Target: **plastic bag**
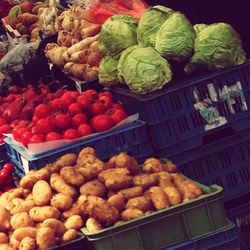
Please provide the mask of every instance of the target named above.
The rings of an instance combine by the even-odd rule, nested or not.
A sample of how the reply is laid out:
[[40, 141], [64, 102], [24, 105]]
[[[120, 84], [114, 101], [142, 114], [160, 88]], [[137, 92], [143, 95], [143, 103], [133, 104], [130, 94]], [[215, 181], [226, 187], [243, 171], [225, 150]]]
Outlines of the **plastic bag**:
[[0, 62], [0, 72], [7, 75], [11, 75], [14, 72], [19, 72], [23, 70], [23, 67], [31, 58], [35, 57], [36, 52], [39, 45], [38, 43], [28, 43], [23, 39], [17, 44], [12, 44], [9, 49], [9, 52], [4, 56]]

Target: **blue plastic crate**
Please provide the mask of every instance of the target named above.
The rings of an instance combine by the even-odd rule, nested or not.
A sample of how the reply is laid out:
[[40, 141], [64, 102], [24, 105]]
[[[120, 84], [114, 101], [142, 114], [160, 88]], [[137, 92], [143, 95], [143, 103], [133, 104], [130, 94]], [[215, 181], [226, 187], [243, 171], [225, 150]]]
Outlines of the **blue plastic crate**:
[[39, 169], [45, 166], [46, 164], [54, 162], [55, 160], [66, 153], [74, 153], [78, 154], [83, 148], [87, 146], [94, 147], [97, 155], [100, 159], [105, 160], [116, 154], [120, 152], [127, 152], [133, 156], [139, 161], [143, 161], [148, 157], [153, 155], [153, 150], [151, 146], [151, 143], [147, 134], [147, 131], [145, 123], [141, 121], [137, 121], [130, 124], [125, 125], [112, 131], [87, 139], [82, 140], [78, 142], [68, 145], [43, 153], [35, 155], [28, 155], [21, 146], [13, 145], [9, 139], [6, 140], [6, 146], [8, 154], [12, 162], [18, 166], [23, 168], [26, 170]]
[[240, 66], [194, 78], [183, 81], [174, 81], [161, 90], [145, 96], [140, 96], [133, 93], [127, 89], [121, 88], [111, 89], [115, 98], [123, 103], [127, 110], [132, 113], [139, 112], [141, 120], [145, 121], [149, 126], [149, 133], [152, 139], [154, 147], [158, 150], [176, 144], [186, 141], [187, 150], [193, 147], [201, 146], [206, 135], [217, 129], [224, 129], [228, 127], [240, 132], [244, 127], [246, 123], [249, 123], [250, 113], [250, 60], [248, 62]]
[[196, 240], [186, 242], [170, 247], [169, 247], [164, 250], [240, 250], [239, 238], [237, 232], [237, 227], [233, 224], [227, 228], [223, 230], [217, 231], [204, 237], [196, 239]]
[[[181, 148], [179, 153], [171, 156], [167, 156], [168, 152], [159, 152], [162, 156], [167, 157], [174, 162], [178, 162], [179, 169], [183, 174], [199, 182], [209, 185], [216, 183], [224, 188], [224, 196], [225, 200], [230, 200], [249, 192], [250, 182], [250, 128], [239, 134], [235, 134], [232, 138], [231, 136], [220, 141], [203, 148], [199, 148], [186, 152], [181, 152]], [[182, 162], [182, 154], [185, 158], [189, 158], [190, 161]]]

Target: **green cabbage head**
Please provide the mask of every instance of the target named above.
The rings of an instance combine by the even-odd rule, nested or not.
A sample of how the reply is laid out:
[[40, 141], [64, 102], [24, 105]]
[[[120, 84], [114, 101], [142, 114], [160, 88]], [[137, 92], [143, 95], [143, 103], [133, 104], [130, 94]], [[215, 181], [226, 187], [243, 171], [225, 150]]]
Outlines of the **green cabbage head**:
[[137, 32], [137, 38], [139, 45], [146, 47], [152, 46], [153, 48], [155, 45], [156, 33], [161, 26], [166, 20], [174, 11], [171, 9], [160, 5], [156, 5], [158, 6], [151, 7], [145, 11], [140, 20], [138, 25]]
[[169, 63], [154, 49], [151, 47], [143, 47], [137, 46], [133, 46], [125, 50], [121, 55], [118, 65], [118, 73], [119, 79], [126, 83], [129, 88], [134, 92], [141, 95], [150, 93], [156, 90], [160, 89], [169, 82], [170, 82], [172, 78], [172, 74]]
[[138, 23], [136, 19], [131, 16], [122, 14], [118, 14], [113, 16], [106, 20], [101, 29], [99, 40], [99, 49], [107, 53], [116, 59], [118, 59], [122, 51], [131, 46], [137, 44], [137, 34], [136, 32]]
[[196, 33], [196, 36], [198, 36], [198, 35], [201, 31], [207, 27], [209, 26], [207, 24], [199, 23], [201, 24], [196, 24], [193, 26]]
[[119, 83], [118, 74], [118, 60], [117, 60], [112, 57], [108, 55], [107, 55], [101, 60], [99, 68], [99, 83], [103, 85], [109, 87], [113, 86]]
[[194, 41], [196, 36], [195, 31], [192, 25], [186, 17], [185, 15], [179, 12], [175, 12], [162, 24], [161, 28], [157, 31], [155, 49], [164, 57], [168, 59], [179, 61], [184, 61], [188, 59], [192, 56], [193, 52]]
[[246, 59], [246, 55], [242, 47], [242, 43], [240, 38], [237, 32], [233, 28], [233, 27], [226, 23], [216, 23], [209, 26], [201, 31], [197, 37], [195, 41], [194, 48], [194, 54], [189, 63], [185, 68], [185, 73], [192, 73], [195, 69], [200, 67], [205, 68], [209, 70], [219, 70], [233, 66], [243, 64]]

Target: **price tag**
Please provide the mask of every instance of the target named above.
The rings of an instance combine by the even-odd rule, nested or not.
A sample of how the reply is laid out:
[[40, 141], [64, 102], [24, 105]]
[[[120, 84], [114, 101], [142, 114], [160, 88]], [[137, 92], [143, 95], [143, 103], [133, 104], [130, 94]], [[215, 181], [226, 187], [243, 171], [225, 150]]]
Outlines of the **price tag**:
[[26, 174], [30, 171], [29, 167], [29, 163], [26, 159], [21, 156], [22, 165], [24, 169], [25, 174]]

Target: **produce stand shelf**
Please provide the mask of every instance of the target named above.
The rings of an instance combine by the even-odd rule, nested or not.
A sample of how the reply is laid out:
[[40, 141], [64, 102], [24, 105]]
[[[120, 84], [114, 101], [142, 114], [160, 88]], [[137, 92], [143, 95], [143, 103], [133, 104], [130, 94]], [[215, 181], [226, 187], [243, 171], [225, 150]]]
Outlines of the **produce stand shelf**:
[[89, 234], [84, 228], [82, 231], [90, 242], [93, 250], [127, 250], [129, 245], [129, 250], [150, 250], [163, 249], [167, 246], [175, 245], [180, 242], [195, 239], [213, 232], [218, 229], [227, 228], [229, 224], [228, 220], [226, 218], [222, 198], [222, 188], [216, 185], [209, 187], [207, 187], [200, 184], [206, 195], [195, 200], [166, 209], [123, 224], [102, 230], [94, 234]]
[[[174, 80], [163, 89], [145, 96], [140, 96], [133, 93], [130, 90], [122, 88], [115, 88], [111, 90], [115, 98], [123, 103], [127, 110], [132, 113], [136, 112], [140, 112], [140, 119], [144, 121], [148, 124], [148, 130], [156, 151], [167, 151], [177, 149], [175, 153], [179, 151], [178, 149], [181, 145], [184, 151], [201, 146], [213, 137], [213, 132], [220, 129], [222, 134], [225, 129], [230, 129], [236, 132], [243, 130], [248, 123], [249, 125], [250, 111], [249, 109], [250, 105], [250, 60], [245, 63], [246, 64], [228, 69], [194, 78], [194, 77], [187, 80]], [[169, 149], [170, 145], [174, 147]]]
[[13, 144], [9, 137], [6, 141], [6, 145], [7, 151], [11, 161], [16, 165], [23, 169], [23, 173], [33, 169], [39, 169], [45, 166], [46, 164], [51, 163], [61, 156], [66, 153], [74, 153], [78, 154], [83, 148], [87, 146], [94, 147], [96, 151], [97, 155], [100, 159], [105, 160], [116, 154], [120, 152], [127, 152], [138, 159], [136, 160], [142, 161], [153, 154], [153, 150], [149, 139], [147, 135], [146, 127], [144, 122], [140, 121], [137, 121], [130, 124], [125, 125], [121, 127], [105, 133], [92, 137], [88, 139], [84, 139], [69, 145], [65, 146], [40, 154], [32, 155], [25, 153], [23, 148], [19, 146]]

